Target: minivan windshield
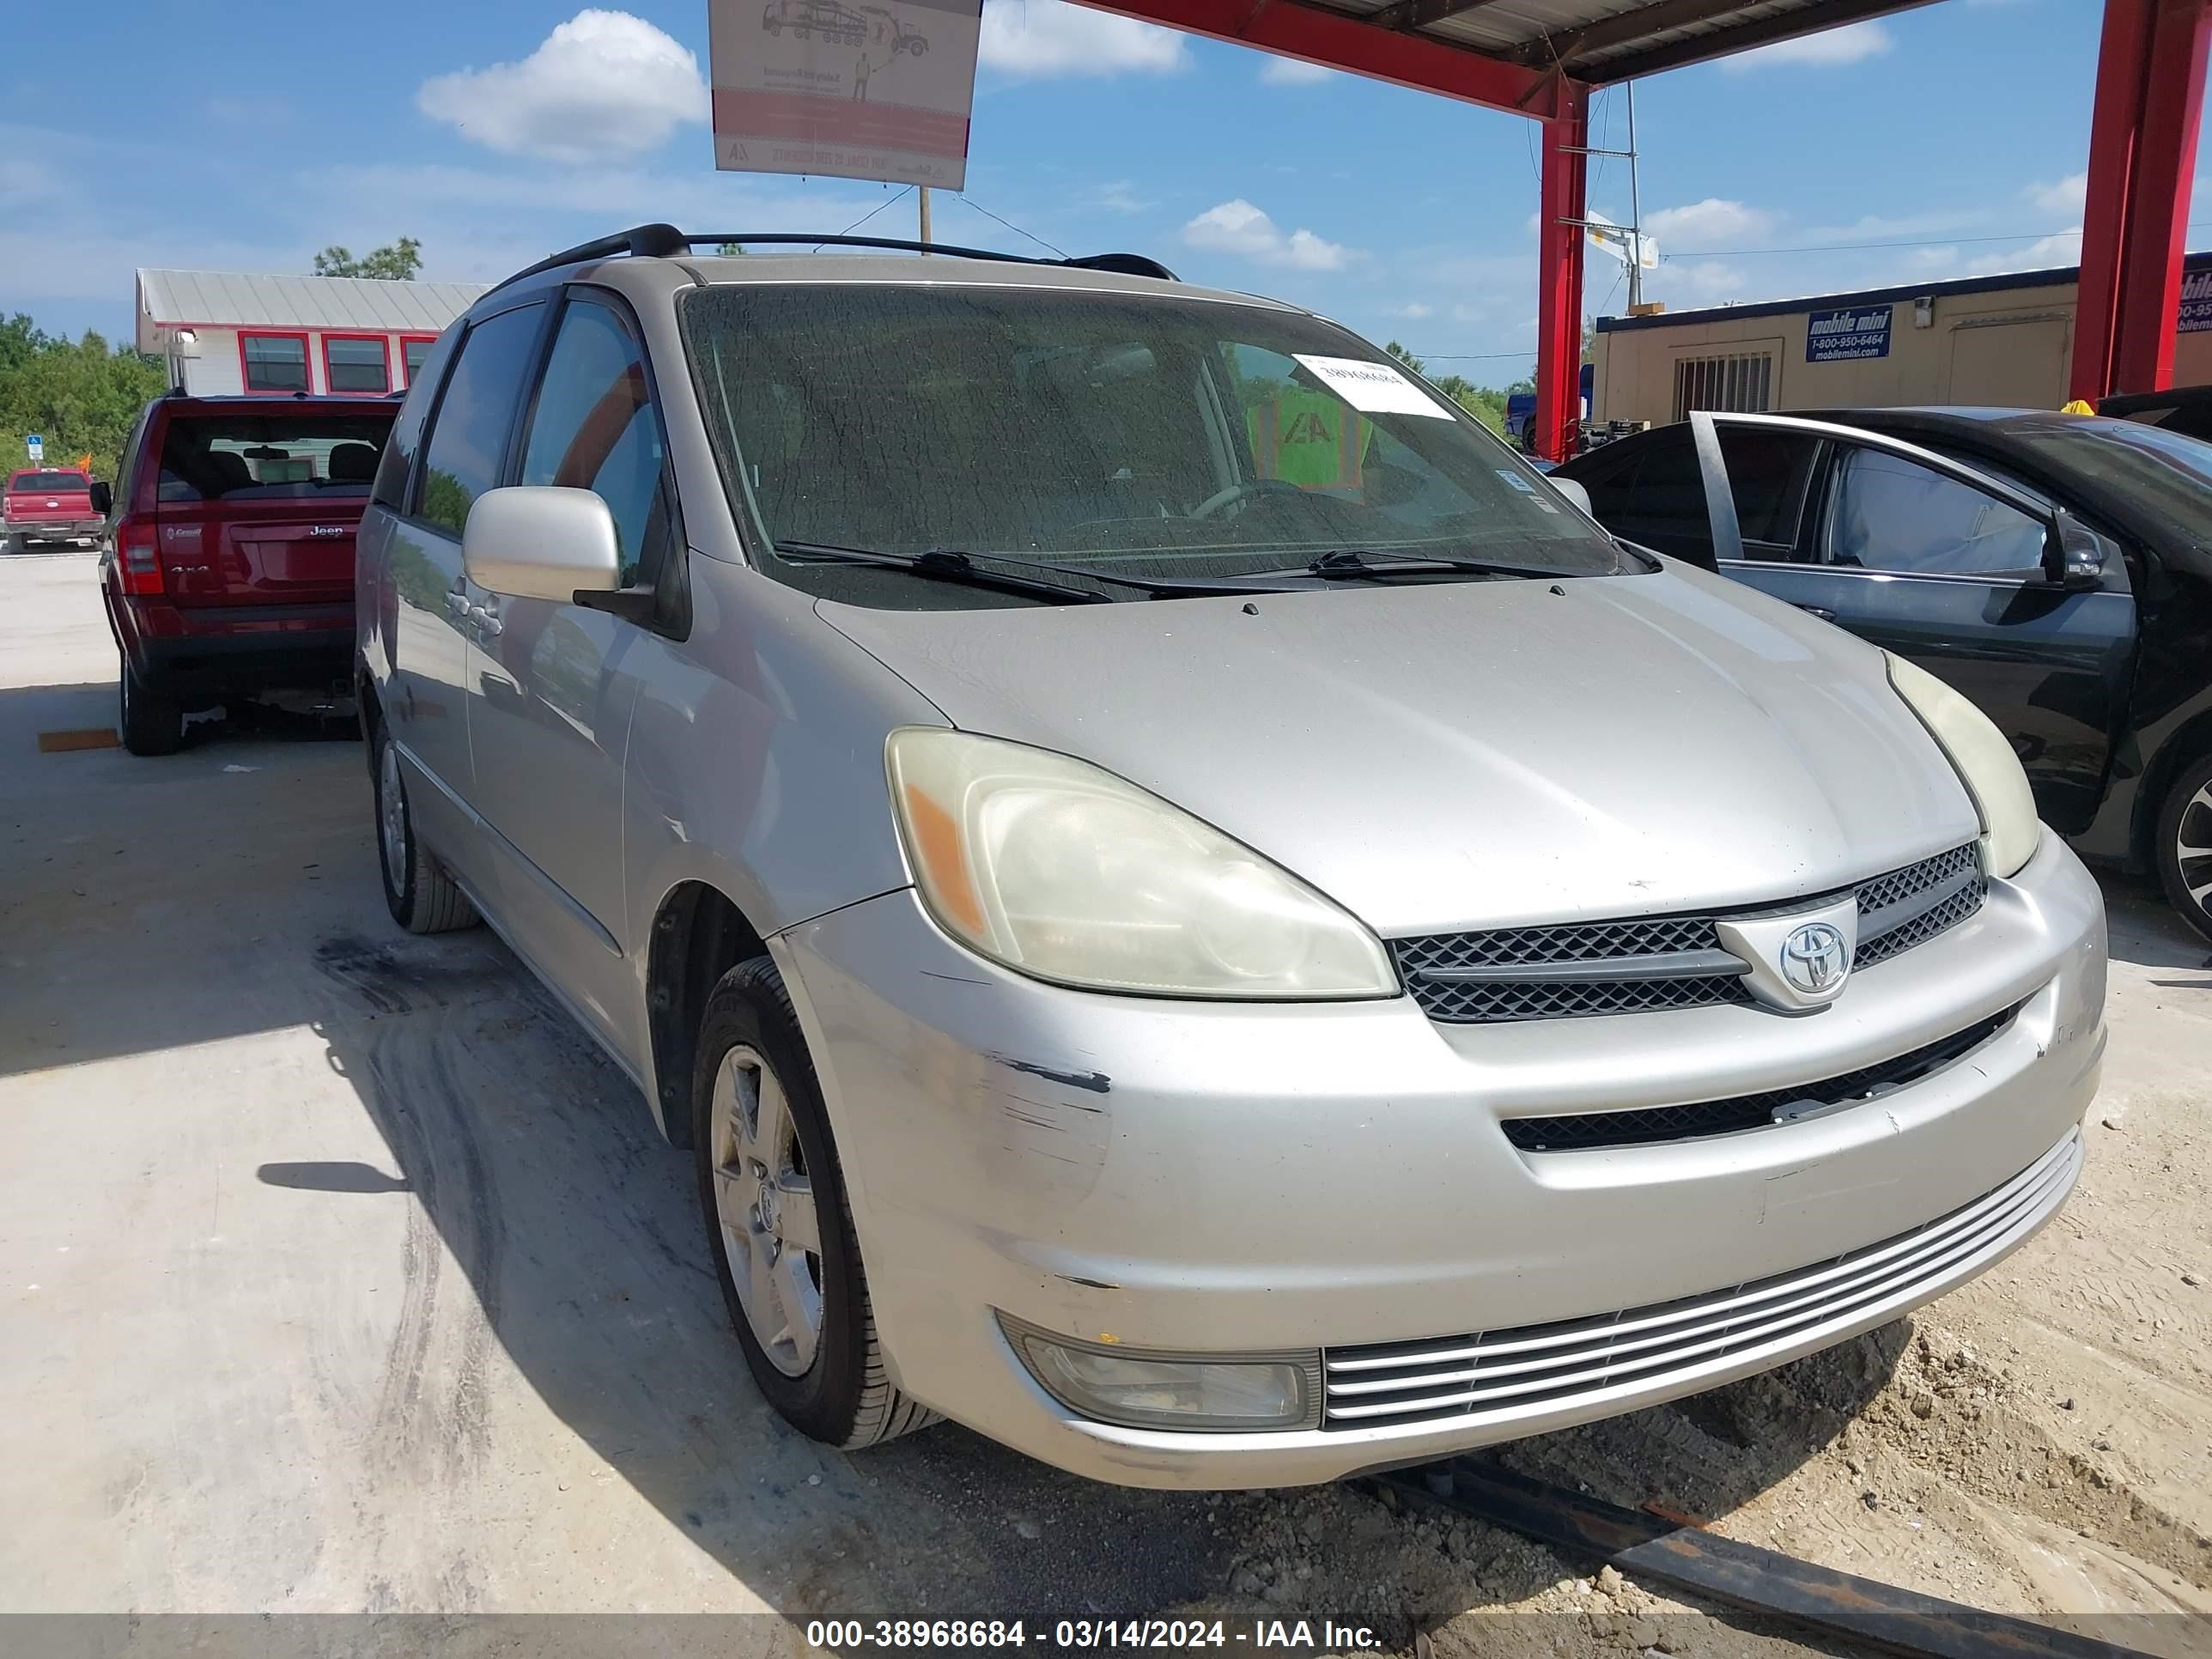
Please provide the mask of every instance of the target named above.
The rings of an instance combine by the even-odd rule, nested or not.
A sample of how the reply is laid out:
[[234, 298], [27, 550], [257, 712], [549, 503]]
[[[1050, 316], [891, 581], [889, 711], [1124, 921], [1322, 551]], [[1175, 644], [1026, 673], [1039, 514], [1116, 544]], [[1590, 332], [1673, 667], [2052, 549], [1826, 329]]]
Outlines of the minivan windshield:
[[949, 553], [1050, 565], [1054, 580], [1091, 575], [1115, 599], [1235, 585], [1355, 586], [1369, 580], [1608, 574], [1628, 567], [1625, 556], [1488, 431], [1355, 337], [1313, 318], [1258, 305], [1041, 288], [855, 283], [711, 286], [687, 295], [681, 319], [696, 382], [734, 510], [757, 538], [764, 569], [796, 586], [863, 604], [913, 607], [1022, 603], [1018, 597], [915, 580], [907, 572], [806, 557], [842, 549], [901, 559]]

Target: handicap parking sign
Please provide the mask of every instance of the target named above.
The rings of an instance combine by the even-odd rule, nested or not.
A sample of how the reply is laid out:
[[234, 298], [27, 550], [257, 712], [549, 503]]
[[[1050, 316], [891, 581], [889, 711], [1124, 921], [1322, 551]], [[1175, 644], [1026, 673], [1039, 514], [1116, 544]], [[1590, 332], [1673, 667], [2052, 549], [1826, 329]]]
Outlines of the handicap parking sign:
[[36, 463], [43, 460], [43, 438], [41, 434], [33, 434], [27, 435], [26, 440], [27, 457], [30, 461]]

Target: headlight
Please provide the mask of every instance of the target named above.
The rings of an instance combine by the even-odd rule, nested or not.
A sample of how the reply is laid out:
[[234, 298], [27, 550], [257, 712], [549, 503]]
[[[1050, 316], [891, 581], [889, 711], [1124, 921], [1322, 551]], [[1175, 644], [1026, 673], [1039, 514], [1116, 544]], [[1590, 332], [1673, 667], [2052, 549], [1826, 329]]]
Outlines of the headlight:
[[2041, 832], [2029, 782], [2016, 753], [1994, 723], [1969, 701], [1934, 676], [1905, 659], [1885, 652], [1891, 683], [1942, 747], [1974, 800], [1983, 824], [1984, 865], [1990, 875], [2004, 878], [2016, 872], [2033, 854]]
[[902, 728], [889, 738], [886, 756], [894, 808], [921, 895], [939, 924], [973, 950], [1027, 975], [1076, 987], [1167, 996], [1291, 1000], [1382, 997], [1396, 994], [1395, 974], [1379, 941], [1343, 909], [1252, 851], [1176, 807], [1094, 766], [1047, 750], [941, 728]]

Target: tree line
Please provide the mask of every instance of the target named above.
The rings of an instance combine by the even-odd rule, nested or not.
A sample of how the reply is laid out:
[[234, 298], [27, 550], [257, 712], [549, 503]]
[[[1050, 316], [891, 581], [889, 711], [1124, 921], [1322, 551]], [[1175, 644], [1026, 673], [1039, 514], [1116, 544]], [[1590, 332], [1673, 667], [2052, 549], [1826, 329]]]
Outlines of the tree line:
[[113, 481], [125, 446], [143, 404], [167, 390], [162, 360], [141, 355], [131, 344], [111, 345], [100, 333], [88, 330], [78, 339], [47, 334], [20, 312], [0, 323], [0, 474], [27, 464], [24, 439], [33, 433], [43, 437], [46, 464], [72, 467], [89, 455], [93, 477]]

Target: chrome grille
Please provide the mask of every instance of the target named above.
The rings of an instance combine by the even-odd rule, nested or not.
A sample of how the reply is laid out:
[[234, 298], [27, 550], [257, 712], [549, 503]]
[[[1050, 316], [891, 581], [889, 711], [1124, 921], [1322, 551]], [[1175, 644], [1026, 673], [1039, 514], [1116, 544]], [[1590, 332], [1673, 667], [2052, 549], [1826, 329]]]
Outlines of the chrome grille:
[[1881, 1063], [1824, 1080], [1751, 1095], [1676, 1105], [1503, 1120], [1501, 1127], [1509, 1142], [1523, 1152], [1547, 1152], [1658, 1143], [1759, 1128], [1878, 1097], [1923, 1079], [1981, 1046], [2006, 1027], [2018, 1012], [2017, 1005], [1940, 1040]]
[[1419, 1342], [1332, 1349], [1324, 1352], [1324, 1427], [1339, 1431], [1468, 1420], [1502, 1425], [1581, 1410], [1618, 1410], [1706, 1386], [1733, 1357], [1762, 1353], [1777, 1360], [1820, 1346], [1926, 1301], [2018, 1243], [2057, 1209], [2078, 1174], [2082, 1152], [2076, 1131], [2021, 1174], [1958, 1211], [1895, 1237], [1791, 1272], [1675, 1301], [1583, 1319]]
[[[1416, 1001], [1432, 1019], [1453, 1024], [1498, 1023], [1623, 1013], [1752, 1001], [1741, 979], [1745, 966], [1722, 950], [1713, 914], [1545, 925], [1430, 936], [1390, 942], [1401, 974]], [[1935, 937], [1976, 913], [1985, 896], [1978, 847], [1972, 843], [1863, 882], [1854, 891], [1863, 930], [1854, 965], [1869, 967]], [[1843, 896], [1832, 892], [1723, 915], [1774, 915], [1779, 909], [1818, 907]]]

